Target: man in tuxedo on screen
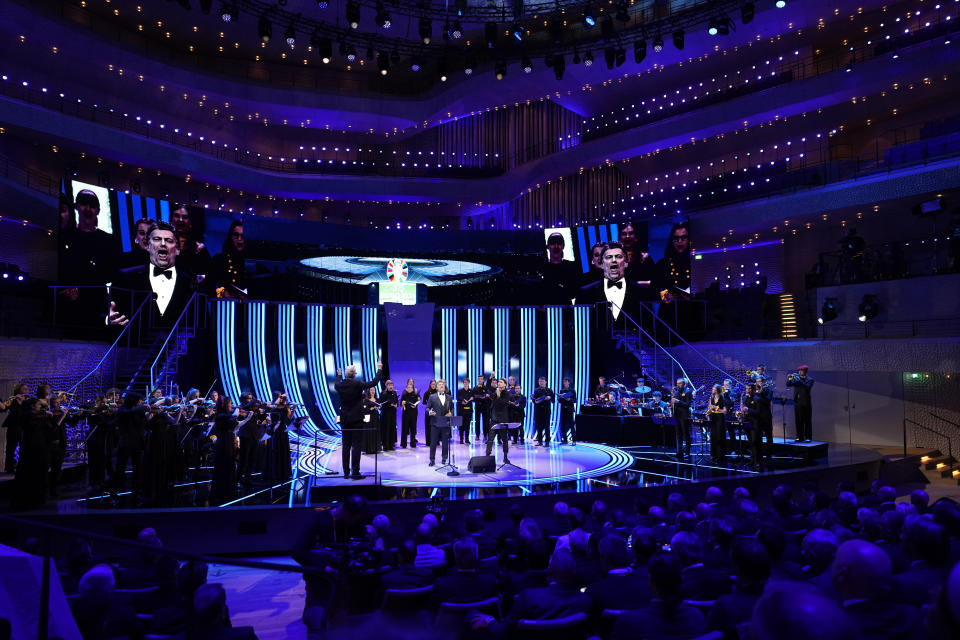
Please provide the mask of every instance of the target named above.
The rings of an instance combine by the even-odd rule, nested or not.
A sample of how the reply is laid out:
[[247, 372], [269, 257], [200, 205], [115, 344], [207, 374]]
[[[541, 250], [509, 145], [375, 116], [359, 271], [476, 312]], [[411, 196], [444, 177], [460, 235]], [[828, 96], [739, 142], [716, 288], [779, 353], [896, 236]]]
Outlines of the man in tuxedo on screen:
[[[437, 381], [437, 393], [431, 395], [427, 401], [426, 408], [429, 418], [430, 429], [429, 438], [430, 455], [429, 466], [435, 466], [435, 457], [438, 440], [442, 442], [442, 464], [447, 465], [449, 453], [449, 443], [451, 428], [446, 419], [453, 416], [453, 399], [446, 385], [446, 381], [441, 379]], [[448, 424], [441, 426], [441, 423]]]
[[[129, 281], [123, 284], [136, 291], [147, 291], [152, 293], [153, 299], [150, 309], [153, 317], [153, 325], [159, 327], [172, 327], [176, 322], [189, 301], [195, 289], [195, 280], [192, 274], [177, 268], [176, 261], [179, 250], [179, 243], [175, 230], [170, 224], [163, 222], [156, 222], [150, 228], [147, 235], [148, 251], [150, 262], [146, 268], [130, 275]], [[115, 301], [110, 300], [107, 321], [109, 325], [126, 325], [130, 318], [117, 309]], [[127, 313], [132, 314], [136, 309], [128, 309]]]

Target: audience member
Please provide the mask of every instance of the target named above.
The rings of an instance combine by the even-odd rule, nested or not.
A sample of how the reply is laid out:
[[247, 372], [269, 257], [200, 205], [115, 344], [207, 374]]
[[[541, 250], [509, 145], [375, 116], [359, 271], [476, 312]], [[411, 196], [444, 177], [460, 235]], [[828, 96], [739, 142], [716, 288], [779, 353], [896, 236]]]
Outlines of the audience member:
[[703, 601], [712, 601], [731, 591], [729, 573], [708, 568], [702, 561], [700, 542], [694, 534], [683, 532], [679, 532], [673, 536], [670, 543], [672, 551], [681, 564], [682, 584], [679, 588], [681, 597], [686, 600]]
[[949, 569], [950, 541], [944, 528], [926, 517], [914, 516], [904, 525], [902, 549], [910, 564], [907, 570], [896, 576], [895, 583], [900, 598], [905, 602], [920, 607], [930, 602], [932, 594], [946, 577]]
[[415, 562], [417, 555], [417, 546], [413, 540], [406, 540], [400, 544], [397, 550], [397, 567], [381, 575], [381, 589], [409, 589], [422, 587], [434, 582], [434, 575], [430, 569], [416, 566]]
[[744, 538], [735, 543], [731, 553], [736, 572], [737, 580], [733, 593], [721, 596], [710, 610], [708, 618], [708, 629], [722, 632], [725, 639], [732, 640], [739, 638], [738, 627], [750, 619], [754, 606], [761, 596], [770, 576], [770, 560], [765, 547], [760, 541], [752, 538]]
[[441, 602], [466, 603], [485, 600], [498, 595], [498, 584], [495, 576], [478, 572], [478, 547], [473, 537], [465, 536], [453, 544], [453, 552], [456, 568], [456, 572], [452, 575], [437, 578], [434, 586], [433, 595], [434, 607], [438, 606]]
[[703, 615], [699, 610], [683, 603], [681, 593], [682, 575], [680, 562], [676, 556], [669, 554], [658, 554], [648, 562], [649, 578], [649, 586], [652, 597], [650, 604], [643, 609], [627, 612], [621, 615], [615, 624], [611, 636], [612, 640], [632, 640], [636, 638], [656, 638], [666, 640], [684, 640], [705, 634], [706, 627]]
[[610, 534], [603, 537], [599, 543], [600, 561], [605, 577], [588, 585], [585, 592], [591, 599], [593, 606], [593, 616], [596, 621], [605, 609], [618, 610], [638, 609], [648, 604], [650, 597], [646, 572], [635, 574], [631, 565], [631, 555], [625, 540], [617, 535]]
[[79, 583], [79, 596], [70, 602], [71, 609], [78, 627], [84, 640], [96, 640], [126, 636], [135, 631], [136, 621], [135, 612], [128, 602], [123, 602], [114, 596], [115, 580], [113, 570], [108, 564], [98, 564], [85, 573]]
[[753, 640], [860, 640], [861, 636], [855, 626], [836, 601], [829, 599], [818, 590], [805, 585], [780, 583], [767, 589], [754, 608], [749, 626], [749, 637]]
[[223, 586], [219, 584], [206, 584], [199, 587], [194, 594], [193, 605], [193, 615], [185, 633], [185, 640], [256, 640], [257, 637], [252, 627], [232, 627], [226, 602], [226, 596]]
[[446, 566], [446, 557], [444, 551], [438, 547], [433, 545], [434, 535], [433, 529], [429, 523], [425, 522], [421, 522], [416, 529], [415, 540], [417, 547], [417, 552], [415, 560], [415, 566], [424, 568], [433, 569]]

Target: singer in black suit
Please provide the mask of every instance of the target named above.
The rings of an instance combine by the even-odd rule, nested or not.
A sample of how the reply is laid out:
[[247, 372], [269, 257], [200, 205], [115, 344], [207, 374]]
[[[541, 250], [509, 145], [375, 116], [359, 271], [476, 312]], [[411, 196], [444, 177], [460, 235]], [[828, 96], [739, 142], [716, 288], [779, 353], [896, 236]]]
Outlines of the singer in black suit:
[[672, 394], [671, 401], [676, 427], [677, 457], [680, 461], [684, 461], [684, 454], [689, 461], [691, 453], [691, 422], [690, 413], [693, 402], [693, 395], [691, 386], [685, 379], [679, 378]]
[[342, 435], [342, 465], [345, 477], [361, 478], [360, 469], [361, 448], [363, 441], [364, 426], [363, 394], [366, 389], [376, 386], [380, 380], [382, 373], [382, 363], [378, 362], [377, 367], [377, 374], [372, 380], [367, 382], [356, 379], [356, 365], [346, 367], [344, 379], [336, 381], [335, 388], [339, 396], [341, 407], [340, 420]]
[[[144, 268], [129, 275], [123, 280], [123, 285], [133, 290], [151, 292], [153, 296], [153, 302], [149, 307], [154, 327], [173, 328], [197, 287], [194, 275], [176, 267], [176, 262], [179, 251], [179, 242], [174, 228], [167, 223], [157, 222], [150, 226], [147, 237], [150, 263]], [[132, 315], [136, 309], [117, 310], [115, 302], [110, 300], [107, 324], [123, 326], [130, 320], [124, 313]]]
[[603, 247], [602, 260], [603, 278], [581, 288], [575, 300], [576, 304], [596, 305], [592, 328], [594, 338], [591, 342], [591, 365], [594, 375], [616, 374], [636, 367], [635, 359], [618, 348], [613, 340], [613, 332], [635, 327], [627, 318], [638, 324], [642, 322], [641, 305], [642, 301], [651, 299], [653, 294], [649, 286], [645, 287], [626, 279], [627, 260], [623, 246], [618, 243], [609, 243]]
[[446, 466], [449, 455], [449, 443], [451, 431], [448, 421], [443, 419], [453, 417], [453, 398], [446, 386], [446, 381], [440, 378], [437, 382], [437, 391], [429, 396], [425, 404], [430, 426], [429, 441], [430, 453], [429, 466], [435, 466], [435, 457], [438, 440], [442, 442], [442, 463]]
[[534, 391], [532, 398], [534, 405], [534, 422], [536, 438], [538, 447], [544, 444], [549, 447], [551, 436], [551, 422], [552, 404], [555, 398], [554, 393], [546, 384], [546, 378], [542, 376], [538, 380], [539, 387]]

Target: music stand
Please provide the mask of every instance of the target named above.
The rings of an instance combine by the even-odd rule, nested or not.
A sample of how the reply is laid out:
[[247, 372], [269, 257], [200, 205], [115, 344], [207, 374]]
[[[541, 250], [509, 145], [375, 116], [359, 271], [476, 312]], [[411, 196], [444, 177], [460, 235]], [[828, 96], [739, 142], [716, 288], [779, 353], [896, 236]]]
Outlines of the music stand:
[[451, 427], [451, 433], [448, 438], [449, 444], [447, 464], [442, 465], [435, 470], [439, 472], [449, 467], [451, 470], [445, 474], [449, 477], [459, 476], [458, 466], [455, 463], [455, 457], [452, 428], [462, 428], [463, 420], [463, 416], [433, 416], [433, 419], [438, 421], [430, 427], [442, 428], [447, 427]]
[[[521, 423], [517, 423], [499, 423], [494, 425], [490, 428], [490, 432], [499, 431], [501, 436], [506, 439], [504, 441], [509, 449], [509, 436], [510, 430], [521, 428]], [[509, 458], [505, 456], [505, 461], [496, 468], [497, 472], [505, 466], [510, 466], [516, 469], [520, 470], [521, 468], [509, 462]]]

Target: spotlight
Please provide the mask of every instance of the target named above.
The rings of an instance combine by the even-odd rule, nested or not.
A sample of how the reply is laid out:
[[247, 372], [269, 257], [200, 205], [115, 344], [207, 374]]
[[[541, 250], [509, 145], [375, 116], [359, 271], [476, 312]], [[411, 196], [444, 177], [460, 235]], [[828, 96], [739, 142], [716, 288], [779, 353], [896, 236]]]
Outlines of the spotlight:
[[558, 18], [552, 18], [548, 24], [548, 29], [553, 43], [558, 44], [562, 40], [564, 28], [564, 24], [562, 20]]
[[377, 65], [381, 75], [384, 76], [388, 75], [390, 64], [390, 58], [388, 53], [380, 50], [377, 54]]
[[318, 38], [315, 45], [316, 48], [323, 64], [329, 64], [332, 58], [333, 47], [330, 38]]
[[524, 34], [523, 26], [519, 23], [516, 23], [512, 26], [511, 33], [517, 41], [522, 41]]
[[424, 16], [419, 19], [418, 34], [424, 44], [430, 44], [432, 33], [432, 22], [428, 17]]
[[346, 19], [351, 29], [358, 29], [360, 18], [360, 6], [355, 0], [349, 0], [346, 4], [345, 11]]
[[502, 80], [507, 72], [506, 62], [502, 59], [495, 62], [495, 73], [497, 80]]
[[592, 54], [589, 50], [583, 57], [583, 62], [584, 66], [589, 67], [593, 64], [594, 59]]
[[871, 294], [865, 294], [858, 308], [858, 320], [861, 322], [865, 322], [874, 318], [879, 314], [879, 304], [875, 295]]
[[729, 35], [731, 22], [726, 16], [716, 16], [710, 20], [708, 28], [708, 34], [712, 36], [717, 35]]
[[422, 62], [419, 56], [417, 56], [412, 59], [411, 64], [411, 70], [414, 72], [419, 72], [422, 67]]
[[653, 42], [652, 48], [655, 53], [659, 53], [663, 50], [664, 42], [661, 35], [659, 33], [656, 37]]
[[221, 6], [220, 16], [223, 22], [228, 23], [235, 21], [238, 17], [238, 10], [236, 5], [231, 2], [223, 2]]
[[448, 78], [447, 73], [447, 58], [440, 58], [437, 68], [438, 75], [441, 82], [446, 82]]
[[683, 50], [685, 43], [685, 34], [683, 29], [679, 29], [674, 32], [672, 37], [674, 46], [678, 50]]
[[552, 67], [554, 71], [556, 79], [559, 81], [562, 80], [565, 69], [565, 61], [564, 57], [562, 53], [558, 53], [553, 55], [552, 62]]
[[460, 39], [463, 34], [463, 29], [461, 23], [455, 20], [450, 30], [450, 36], [454, 39]]
[[527, 74], [531, 73], [533, 69], [532, 62], [530, 58], [525, 55], [522, 60], [521, 65], [522, 70]]
[[596, 17], [594, 13], [588, 5], [584, 10], [582, 15], [582, 19], [584, 27], [588, 29], [593, 28], [596, 24]]
[[484, 38], [488, 48], [492, 48], [495, 46], [497, 38], [497, 24], [494, 22], [486, 22], [484, 28]]
[[468, 56], [465, 61], [464, 70], [465, 75], [469, 76], [473, 74], [474, 69], [475, 65], [475, 61], [472, 56]]
[[818, 319], [818, 323], [823, 324], [835, 320], [838, 316], [838, 308], [837, 304], [838, 300], [836, 297], [826, 297], [821, 309], [821, 313]]
[[329, 8], [329, 4], [328, 0], [317, 0], [317, 7], [322, 10], [325, 10]]
[[647, 54], [647, 45], [646, 40], [640, 40], [634, 43], [634, 59], [636, 64], [642, 63], [645, 58]]
[[614, 47], [606, 47], [604, 51], [604, 58], [606, 65], [608, 69], [613, 69], [615, 62], [616, 55], [616, 51]]
[[294, 46], [296, 43], [296, 33], [293, 25], [292, 24], [285, 30], [285, 42], [290, 46]]
[[258, 33], [261, 40], [264, 44], [269, 43], [272, 36], [272, 22], [265, 16], [261, 16], [258, 23]]
[[618, 5], [615, 16], [618, 21], [625, 22], [630, 22], [630, 17], [628, 9], [629, 3], [626, 1], [621, 1]]
[[626, 59], [626, 50], [621, 47], [616, 50], [615, 62], [617, 67], [621, 66], [625, 63]]
[[745, 2], [741, 8], [741, 22], [745, 25], [750, 23], [754, 19], [755, 13], [755, 7], [753, 2]]
[[455, 6], [458, 16], [463, 16], [467, 8], [467, 0], [455, 0]]
[[575, 51], [572, 58], [572, 63], [575, 64], [580, 64], [581, 62], [581, 58], [578, 52], [579, 51]]
[[392, 23], [389, 12], [387, 12], [382, 1], [376, 3], [376, 17], [375, 15], [376, 24], [383, 29], [389, 29], [392, 25]]
[[776, 8], [781, 9], [785, 8], [786, 4], [787, 4], [786, 0], [776, 0], [775, 4]]
[[349, 45], [347, 49], [346, 57], [348, 61], [352, 63], [356, 61], [357, 57], [357, 53], [355, 48], [353, 45]]

